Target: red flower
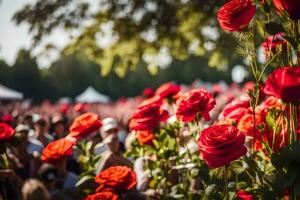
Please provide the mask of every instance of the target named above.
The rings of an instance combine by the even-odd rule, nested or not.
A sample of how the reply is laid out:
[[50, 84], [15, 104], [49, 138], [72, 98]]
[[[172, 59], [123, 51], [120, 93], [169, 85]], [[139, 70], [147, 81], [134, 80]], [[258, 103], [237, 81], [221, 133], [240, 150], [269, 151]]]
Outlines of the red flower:
[[168, 117], [168, 112], [164, 110], [161, 109], [161, 105], [162, 103], [161, 99], [157, 96], [156, 96], [149, 99], [145, 100], [142, 104], [138, 106], [134, 113], [132, 114], [129, 126], [131, 130], [144, 131], [153, 131], [154, 128], [158, 126], [159, 122], [165, 121]]
[[97, 188], [97, 192], [99, 192], [105, 190], [110, 190], [118, 192], [122, 191], [126, 191], [131, 189], [136, 186], [136, 175], [132, 170], [132, 169], [126, 166], [115, 166], [107, 169], [99, 173], [95, 178], [95, 182], [101, 185]]
[[73, 153], [73, 147], [75, 144], [74, 142], [68, 139], [64, 138], [57, 140], [50, 143], [43, 149], [41, 159], [43, 161], [51, 163], [59, 161], [61, 158], [71, 156]]
[[148, 144], [146, 145], [151, 145], [153, 144], [154, 134], [152, 132], [146, 131], [138, 131], [136, 137], [140, 144], [141, 145]]
[[248, 26], [256, 11], [256, 8], [252, 0], [231, 0], [224, 5], [218, 10], [217, 17], [220, 25], [222, 29], [229, 31], [239, 31], [243, 29]]
[[190, 92], [185, 94], [179, 99], [178, 108], [176, 114], [177, 118], [185, 122], [188, 122], [194, 120], [197, 116], [198, 113], [200, 113], [202, 117], [206, 120], [210, 120], [209, 111], [212, 110], [216, 103], [214, 99], [210, 93], [203, 89], [195, 89], [197, 90], [193, 90]]
[[175, 84], [175, 83], [170, 82], [162, 84], [160, 87], [158, 87], [155, 94], [161, 97], [162, 98], [169, 98], [177, 94], [181, 89], [181, 87], [180, 86]]
[[237, 125], [237, 128], [242, 132], [249, 136], [257, 138], [260, 138], [260, 134], [261, 135], [259, 131], [258, 126], [259, 125], [263, 123], [262, 119], [262, 115], [259, 113], [258, 112], [255, 116], [255, 133], [253, 133], [254, 129], [254, 118], [252, 113], [250, 114], [246, 114], [243, 116], [242, 116]]
[[97, 114], [89, 113], [85, 113], [76, 118], [69, 128], [69, 135], [78, 139], [85, 137], [91, 133], [98, 131], [102, 124]]
[[1, 123], [0, 121], [0, 141], [5, 141], [11, 138], [15, 134], [15, 130], [10, 126], [4, 123]]
[[153, 97], [155, 94], [154, 90], [151, 88], [146, 88], [145, 90], [144, 88], [143, 95], [144, 96], [147, 98]]
[[291, 19], [296, 20], [300, 19], [300, 14], [299, 10], [300, 6], [300, 1], [298, 0], [273, 0], [274, 5], [276, 9], [280, 14], [287, 13]]
[[79, 103], [75, 105], [74, 108], [75, 111], [80, 113], [85, 112], [86, 112], [87, 108], [87, 106], [86, 105], [82, 103]]
[[5, 114], [7, 115], [3, 115], [1, 119], [1, 121], [6, 123], [10, 123], [14, 121], [14, 118], [9, 114]]
[[59, 109], [61, 113], [67, 113], [69, 109], [69, 105], [65, 103], [61, 103], [63, 104], [60, 104]]
[[261, 105], [262, 109], [266, 110], [267, 109], [274, 107], [284, 109], [284, 105], [280, 102], [278, 98], [271, 96], [270, 96], [265, 100], [263, 101]]
[[83, 200], [119, 200], [119, 199], [118, 195], [109, 191], [104, 191], [106, 192], [101, 192], [90, 195], [89, 195]]
[[274, 96], [281, 99], [285, 102], [298, 102], [300, 99], [300, 67], [284, 67], [274, 70], [268, 77], [264, 88], [264, 92], [268, 95]]
[[247, 100], [235, 99], [224, 107], [223, 111], [220, 115], [220, 116], [222, 119], [233, 120], [236, 122], [238, 122], [241, 118], [241, 117], [250, 112], [251, 109], [249, 108], [250, 104], [249, 105], [249, 100]]
[[198, 146], [200, 150], [202, 157], [205, 161], [208, 166], [212, 168], [215, 168], [227, 165], [231, 162], [246, 154], [247, 150], [244, 145], [245, 139], [245, 135], [241, 133], [238, 129], [233, 126], [229, 125], [217, 125], [204, 129], [200, 135], [198, 142]]
[[254, 199], [252, 195], [252, 194], [247, 193], [245, 190], [240, 190], [236, 192], [237, 198], [241, 200], [253, 200]]
[[287, 42], [286, 41], [283, 37], [283, 33], [278, 33], [278, 34], [271, 36], [269, 36], [262, 44], [263, 49], [264, 47], [264, 52], [266, 60], [268, 59], [270, 55], [270, 51], [275, 55], [279, 50], [286, 46]]

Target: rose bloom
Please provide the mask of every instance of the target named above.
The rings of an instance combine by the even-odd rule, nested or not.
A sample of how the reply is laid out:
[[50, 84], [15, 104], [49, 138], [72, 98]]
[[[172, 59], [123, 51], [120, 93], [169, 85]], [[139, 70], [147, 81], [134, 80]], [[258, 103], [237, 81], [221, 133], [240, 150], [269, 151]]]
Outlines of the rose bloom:
[[161, 97], [162, 98], [170, 98], [178, 93], [181, 89], [181, 87], [180, 86], [175, 84], [175, 83], [170, 82], [162, 84], [160, 87], [158, 87], [155, 93], [155, 95], [157, 95]]
[[257, 138], [261, 138], [261, 134], [259, 128], [258, 130], [258, 126], [264, 123], [264, 117], [261, 112], [262, 111], [256, 111], [255, 118], [255, 132], [253, 132], [254, 130], [254, 118], [253, 113], [249, 113], [242, 116], [237, 125], [238, 130], [244, 133], [248, 136], [254, 137]]
[[102, 124], [97, 114], [89, 113], [85, 113], [76, 118], [71, 125], [69, 129], [69, 135], [70, 135], [75, 138], [78, 139], [85, 137], [91, 133], [98, 131]]
[[262, 109], [266, 109], [275, 108], [273, 107], [284, 109], [285, 107], [281, 101], [279, 101], [281, 100], [277, 98], [272, 96], [270, 96], [264, 100], [261, 105]]
[[63, 103], [59, 105], [59, 109], [61, 113], [65, 113], [64, 114], [68, 112], [69, 108], [69, 105], [65, 103]]
[[87, 106], [86, 105], [82, 103], [79, 103], [75, 105], [74, 108], [75, 111], [80, 113], [85, 112], [86, 112], [87, 108]]
[[283, 50], [284, 47], [286, 47], [287, 43], [285, 39], [283, 37], [283, 33], [277, 33], [276, 35], [270, 36], [262, 43], [262, 47], [263, 47], [266, 60], [268, 60], [268, 59], [270, 55], [270, 50], [274, 55], [281, 49]]
[[143, 96], [147, 98], [153, 97], [155, 95], [155, 91], [151, 88], [145, 88], [143, 91]]
[[235, 31], [239, 31], [243, 29], [248, 26], [256, 11], [256, 8], [252, 0], [231, 0], [224, 5], [219, 9], [217, 14], [217, 18], [222, 29], [233, 32]]
[[154, 134], [152, 132], [146, 131], [138, 131], [136, 137], [140, 144], [141, 145], [146, 145], [144, 144], [151, 145], [153, 144]]
[[194, 120], [199, 112], [203, 118], [208, 121], [210, 120], [209, 111], [213, 109], [216, 103], [215, 100], [209, 92], [203, 89], [196, 89], [184, 94], [178, 101], [178, 106], [176, 114], [177, 118], [183, 121], [184, 122], [188, 122]]
[[241, 133], [238, 129], [233, 126], [229, 125], [215, 125], [205, 129], [202, 131], [198, 140], [198, 146], [201, 154], [207, 165], [212, 168], [216, 168], [221, 167], [228, 164], [246, 154], [247, 150], [244, 145], [245, 141], [245, 135]]
[[237, 123], [243, 116], [251, 111], [250, 106], [249, 100], [246, 100], [236, 99], [234, 100], [225, 106], [222, 112], [219, 117], [220, 118], [222, 119], [233, 120]]
[[3, 115], [1, 118], [1, 121], [9, 124], [10, 123], [14, 121], [14, 118], [9, 114], [5, 114], [7, 115]]
[[160, 98], [161, 97], [156, 96], [146, 100], [140, 105], [138, 106], [136, 110], [132, 113], [129, 125], [130, 129], [130, 130], [143, 131], [153, 131], [154, 128], [158, 126], [160, 122], [167, 120], [168, 116], [169, 116], [168, 112], [162, 109], [161, 108], [162, 102]]
[[70, 156], [73, 154], [73, 147], [75, 144], [75, 142], [65, 138], [64, 138], [57, 140], [50, 143], [43, 149], [41, 157], [41, 160], [45, 162], [53, 163], [61, 160], [62, 158]]
[[108, 191], [103, 191], [105, 192], [101, 192], [90, 195], [89, 195], [83, 200], [119, 200], [119, 196], [116, 194], [112, 192]]
[[264, 88], [264, 92], [268, 95], [270, 95], [281, 99], [285, 102], [289, 103], [290, 102], [298, 102], [300, 99], [300, 67], [282, 67], [284, 68], [279, 68], [273, 71], [268, 77], [265, 84]]
[[240, 189], [242, 190], [237, 191], [236, 194], [238, 199], [241, 200], [253, 200], [254, 199], [253, 195], [248, 193], [244, 190]]
[[274, 5], [278, 13], [282, 14], [283, 13], [287, 13], [290, 18], [294, 20], [296, 20], [300, 19], [300, 14], [299, 10], [300, 6], [300, 1], [298, 0], [273, 0]]
[[137, 183], [136, 182], [136, 175], [132, 170], [132, 169], [126, 166], [113, 166], [99, 173], [95, 178], [95, 182], [101, 185], [97, 188], [97, 192], [110, 190], [118, 192], [122, 191], [126, 191], [131, 189], [135, 187]]
[[5, 141], [13, 137], [15, 133], [15, 130], [10, 126], [5, 123], [1, 123], [0, 121], [0, 141]]

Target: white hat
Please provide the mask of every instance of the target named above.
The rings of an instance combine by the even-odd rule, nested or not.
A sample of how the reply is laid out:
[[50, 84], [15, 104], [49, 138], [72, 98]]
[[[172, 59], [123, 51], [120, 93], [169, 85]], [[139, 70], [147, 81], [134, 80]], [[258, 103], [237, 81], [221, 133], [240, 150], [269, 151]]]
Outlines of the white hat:
[[106, 118], [102, 120], [101, 135], [101, 136], [103, 139], [107, 137], [106, 131], [107, 132], [109, 130], [114, 129], [118, 129], [118, 125], [116, 120], [112, 118]]
[[30, 128], [26, 125], [22, 124], [20, 124], [15, 128], [16, 132], [29, 132]]

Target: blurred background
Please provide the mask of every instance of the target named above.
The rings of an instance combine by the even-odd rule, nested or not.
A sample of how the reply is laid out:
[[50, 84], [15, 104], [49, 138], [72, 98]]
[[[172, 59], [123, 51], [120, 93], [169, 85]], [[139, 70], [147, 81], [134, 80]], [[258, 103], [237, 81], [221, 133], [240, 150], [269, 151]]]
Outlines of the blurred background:
[[73, 98], [80, 94], [90, 86], [114, 100], [123, 97], [135, 96], [139, 94], [147, 87], [155, 88], [164, 82], [175, 81], [179, 84], [191, 84], [196, 81], [214, 83], [222, 81], [229, 83], [233, 82], [240, 83], [250, 80], [246, 67], [247, 62], [233, 53], [238, 42], [232, 35], [220, 30], [216, 18], [217, 10], [225, 1], [197, 0], [167, 0], [161, 1], [147, 0], [3, 0], [0, 3], [0, 84], [22, 93], [26, 99], [30, 99], [38, 103], [45, 99], [55, 102], [62, 97], [69, 97]]

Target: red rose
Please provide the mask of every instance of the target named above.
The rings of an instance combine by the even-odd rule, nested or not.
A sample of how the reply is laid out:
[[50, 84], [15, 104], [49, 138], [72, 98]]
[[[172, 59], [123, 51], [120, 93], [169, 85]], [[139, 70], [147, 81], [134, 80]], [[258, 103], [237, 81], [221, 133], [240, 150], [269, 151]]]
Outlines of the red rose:
[[145, 90], [144, 88], [143, 95], [144, 97], [148, 98], [153, 97], [155, 93], [153, 89], [151, 88], [146, 88]]
[[0, 121], [0, 141], [5, 141], [11, 138], [15, 134], [15, 130], [10, 126], [4, 123], [1, 123]]
[[101, 185], [97, 188], [97, 192], [105, 190], [110, 190], [118, 192], [122, 191], [126, 191], [131, 189], [136, 186], [136, 175], [132, 170], [132, 169], [126, 166], [115, 166], [107, 169], [99, 173], [95, 178], [95, 182]]
[[140, 144], [141, 145], [142, 145], [146, 144], [151, 145], [153, 144], [154, 134], [152, 132], [146, 131], [138, 131], [136, 137]]
[[253, 200], [254, 199], [252, 195], [248, 193], [244, 190], [240, 190], [236, 192], [237, 198], [241, 200]]
[[85, 112], [86, 112], [87, 108], [87, 106], [86, 105], [82, 103], [79, 103], [75, 105], [74, 108], [75, 111], [80, 113]]
[[264, 52], [266, 60], [268, 60], [269, 56], [270, 56], [270, 52], [275, 55], [279, 50], [286, 46], [287, 42], [286, 41], [283, 37], [283, 33], [278, 33], [278, 34], [271, 36], [269, 36], [262, 44], [263, 49], [264, 47]]
[[65, 103], [61, 103], [63, 104], [60, 104], [59, 108], [60, 112], [65, 114], [66, 113], [67, 113], [69, 109], [69, 105]]
[[214, 99], [210, 93], [203, 89], [195, 89], [197, 90], [192, 90], [192, 91], [183, 95], [182, 96], [178, 101], [178, 106], [176, 114], [177, 118], [183, 121], [184, 122], [188, 122], [194, 120], [199, 112], [203, 118], [208, 121], [210, 120], [209, 111], [212, 110], [216, 103]]
[[268, 77], [264, 88], [264, 92], [268, 95], [274, 96], [281, 99], [285, 102], [298, 102], [300, 99], [300, 67], [284, 67], [274, 70]]
[[119, 199], [118, 195], [109, 191], [104, 191], [106, 192], [101, 192], [90, 195], [89, 195], [83, 200], [119, 200]]
[[285, 13], [287, 13], [291, 19], [296, 20], [300, 19], [300, 14], [299, 10], [300, 6], [300, 1], [298, 0], [273, 0], [274, 5], [276, 9], [280, 14]]
[[161, 105], [162, 103], [161, 99], [157, 96], [151, 98], [146, 100], [140, 105], [137, 108], [133, 113], [131, 117], [129, 126], [131, 130], [144, 131], [153, 131], [154, 128], [158, 126], [160, 121], [161, 122], [167, 120], [168, 116], [169, 116], [167, 111], [161, 109]]
[[253, 135], [254, 127], [254, 118], [252, 113], [250, 114], [246, 114], [243, 116], [242, 116], [237, 125], [237, 128], [242, 132], [249, 136], [257, 138], [260, 138], [260, 132], [258, 128], [258, 124], [259, 125], [263, 123], [262, 115], [259, 113], [258, 112], [255, 116], [255, 135]]
[[61, 158], [71, 156], [73, 153], [73, 147], [75, 144], [74, 142], [68, 139], [64, 138], [57, 140], [50, 143], [43, 149], [41, 159], [43, 161], [51, 163], [59, 161]]
[[102, 124], [97, 114], [89, 113], [85, 113], [76, 118], [69, 128], [69, 135], [78, 139], [85, 137], [91, 133], [98, 131]]
[[266, 110], [270, 108], [276, 107], [277, 108], [285, 109], [285, 106], [281, 103], [283, 102], [278, 101], [281, 100], [277, 98], [272, 96], [269, 96], [268, 98], [263, 101], [261, 105], [262, 109]]
[[1, 119], [1, 121], [6, 123], [10, 123], [14, 121], [14, 118], [9, 114], [5, 114], [7, 115], [3, 115]]
[[236, 99], [234, 100], [225, 106], [221, 114], [220, 113], [220, 118], [222, 119], [233, 120], [236, 122], [238, 122], [242, 116], [246, 115], [244, 114], [250, 113], [251, 109], [249, 107], [250, 105], [249, 100], [246, 100]]
[[239, 31], [247, 27], [254, 15], [255, 15], [256, 9], [255, 5], [254, 5], [252, 0], [231, 0], [224, 5], [218, 10], [217, 17], [220, 25], [222, 29], [229, 31]]
[[202, 157], [205, 161], [208, 166], [212, 168], [215, 168], [227, 165], [231, 162], [246, 154], [247, 150], [244, 145], [245, 139], [245, 135], [241, 133], [238, 129], [233, 126], [229, 125], [216, 125], [205, 129], [201, 133], [198, 142], [198, 146], [200, 150]]
[[155, 94], [161, 97], [162, 98], [169, 98], [177, 94], [181, 89], [181, 87], [180, 86], [175, 84], [171, 82], [170, 82], [162, 84], [160, 87], [158, 87]]

